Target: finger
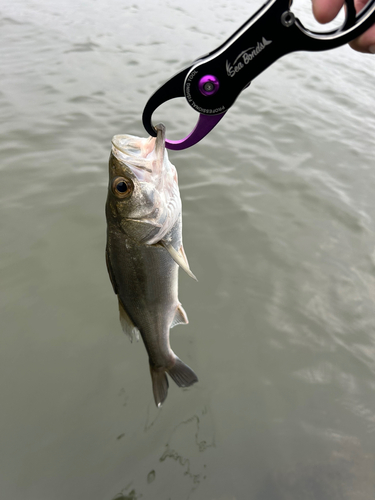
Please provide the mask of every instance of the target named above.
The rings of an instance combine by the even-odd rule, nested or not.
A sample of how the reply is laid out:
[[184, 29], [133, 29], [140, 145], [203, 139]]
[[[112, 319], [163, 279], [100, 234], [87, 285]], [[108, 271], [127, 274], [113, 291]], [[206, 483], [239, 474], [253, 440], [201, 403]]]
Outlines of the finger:
[[368, 30], [359, 37], [351, 42], [350, 41], [350, 46], [355, 50], [365, 53], [370, 53], [375, 54], [375, 25]]
[[[375, 53], [375, 24], [371, 28], [350, 43], [350, 45], [354, 50], [365, 53]], [[357, 13], [361, 11], [364, 6], [368, 3], [368, 0], [355, 0], [355, 7]]]
[[354, 2], [356, 10], [357, 13], [361, 11], [363, 7], [367, 4], [369, 0], [355, 0]]
[[344, 0], [312, 0], [312, 5], [314, 17], [316, 18], [318, 22], [323, 23], [327, 23], [333, 20], [337, 15], [344, 4]]

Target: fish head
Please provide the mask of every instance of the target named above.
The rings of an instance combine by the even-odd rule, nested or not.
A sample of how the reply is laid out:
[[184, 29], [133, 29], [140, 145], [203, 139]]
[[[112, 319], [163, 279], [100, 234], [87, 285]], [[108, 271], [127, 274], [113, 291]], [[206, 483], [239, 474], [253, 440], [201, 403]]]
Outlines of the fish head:
[[165, 146], [165, 129], [163, 125], [156, 126], [157, 137], [141, 138], [129, 135], [115, 135], [112, 140], [112, 149], [109, 162], [109, 181], [107, 203], [106, 208], [107, 220], [118, 226], [127, 236], [140, 243], [149, 244], [154, 244], [161, 240], [170, 230], [180, 216], [181, 205], [176, 168], [170, 163]]

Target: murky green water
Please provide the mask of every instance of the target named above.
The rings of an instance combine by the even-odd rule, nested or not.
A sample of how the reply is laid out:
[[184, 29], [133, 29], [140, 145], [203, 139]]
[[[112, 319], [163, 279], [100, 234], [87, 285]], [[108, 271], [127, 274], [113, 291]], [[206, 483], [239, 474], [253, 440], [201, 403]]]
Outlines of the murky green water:
[[[185, 249], [198, 284], [180, 272], [180, 299], [189, 316], [190, 325], [172, 330], [172, 348], [199, 374], [199, 383], [184, 391], [171, 384], [168, 399], [160, 411], [154, 406], [146, 354], [142, 343], [132, 345], [121, 332], [116, 302], [104, 264], [107, 165], [112, 135], [119, 133], [145, 135], [139, 118], [148, 96], [163, 82], [194, 59], [218, 46], [259, 6], [259, 2], [134, 2], [15, 0], [0, 8], [0, 87], [1, 329], [0, 344], [1, 456], [1, 497], [14, 500], [137, 500], [373, 500], [375, 496], [375, 116], [375, 59], [344, 48], [325, 53], [291, 55], [275, 64], [244, 92], [219, 126], [203, 142], [190, 150], [169, 153], [178, 170], [182, 195]], [[181, 100], [163, 107], [158, 116], [167, 124], [170, 138], [182, 138], [191, 128], [196, 116]]]

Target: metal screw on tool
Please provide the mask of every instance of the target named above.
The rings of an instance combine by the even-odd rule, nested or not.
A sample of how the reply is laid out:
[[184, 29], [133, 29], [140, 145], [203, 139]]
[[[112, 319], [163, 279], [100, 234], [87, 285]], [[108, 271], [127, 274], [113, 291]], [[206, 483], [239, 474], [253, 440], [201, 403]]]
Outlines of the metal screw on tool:
[[198, 86], [200, 91], [203, 95], [208, 96], [215, 94], [218, 91], [219, 87], [219, 80], [213, 75], [204, 75], [199, 81]]
[[285, 11], [282, 15], [281, 18], [281, 22], [285, 27], [289, 27], [293, 25], [295, 21], [295, 17], [293, 13], [289, 11]]

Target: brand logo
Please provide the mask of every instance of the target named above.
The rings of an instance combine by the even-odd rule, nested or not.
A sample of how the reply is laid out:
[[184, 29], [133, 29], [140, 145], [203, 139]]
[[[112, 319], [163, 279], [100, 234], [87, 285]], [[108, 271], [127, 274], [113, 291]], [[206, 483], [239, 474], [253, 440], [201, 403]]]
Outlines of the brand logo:
[[227, 76], [233, 77], [246, 65], [250, 63], [257, 55], [265, 49], [267, 45], [271, 44], [273, 42], [267, 40], [263, 37], [261, 42], [257, 43], [256, 47], [251, 47], [247, 49], [240, 53], [232, 64], [227, 60], [226, 64]]

